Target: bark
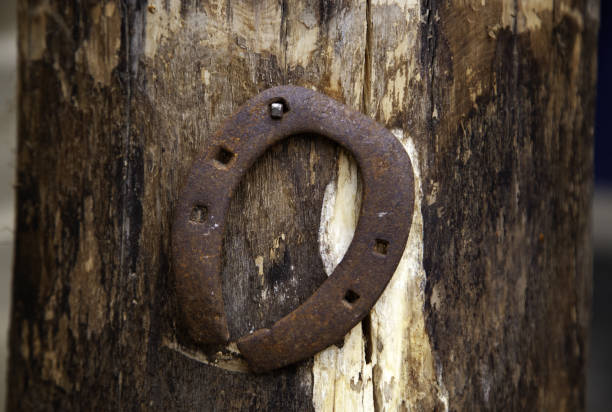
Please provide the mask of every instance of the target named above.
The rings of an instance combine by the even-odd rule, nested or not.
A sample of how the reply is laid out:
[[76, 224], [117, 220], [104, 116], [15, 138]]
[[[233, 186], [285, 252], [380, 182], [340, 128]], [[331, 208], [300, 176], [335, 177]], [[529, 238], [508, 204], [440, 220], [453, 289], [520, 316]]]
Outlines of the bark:
[[[19, 5], [20, 94], [16, 239], [8, 410], [499, 410], [583, 410], [591, 279], [590, 208], [592, 187], [594, 102], [599, 4], [597, 0], [514, 0], [445, 2], [436, 0], [311, 2], [151, 0], [55, 1], [24, 0]], [[212, 352], [187, 341], [179, 325], [170, 251], [170, 224], [179, 189], [202, 144], [235, 109], [259, 91], [280, 84], [295, 84], [319, 90], [381, 122], [402, 141], [415, 169], [416, 203], [410, 237], [396, 274], [368, 317], [340, 343], [301, 363], [264, 375], [249, 374], [233, 343]], [[232, 339], [277, 320], [304, 301], [334, 268], [349, 245], [358, 215], [361, 188], [356, 163], [345, 151], [319, 136], [297, 136], [268, 151], [249, 171], [233, 199], [224, 244], [223, 290]]]

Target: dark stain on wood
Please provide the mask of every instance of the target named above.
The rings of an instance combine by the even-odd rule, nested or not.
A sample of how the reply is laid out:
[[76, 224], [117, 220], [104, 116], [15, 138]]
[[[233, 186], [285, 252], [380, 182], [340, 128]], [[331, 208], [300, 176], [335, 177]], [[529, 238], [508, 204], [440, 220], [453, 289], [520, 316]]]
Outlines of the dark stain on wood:
[[[457, 410], [469, 409], [476, 405], [486, 409], [584, 409], [585, 361], [590, 299], [589, 209], [592, 187], [592, 123], [594, 116], [594, 63], [596, 22], [586, 20], [581, 28], [575, 20], [548, 13], [539, 14], [545, 29], [536, 32], [501, 29], [490, 39], [459, 21], [469, 12], [457, 5], [433, 4], [430, 13], [439, 15], [439, 21], [431, 20], [426, 30], [434, 36], [424, 54], [432, 57], [430, 92], [441, 117], [431, 120], [431, 138], [420, 146], [425, 160], [424, 193], [433, 193], [433, 183], [440, 189], [434, 203], [423, 207], [428, 326], [449, 394], [449, 403]], [[464, 68], [469, 67], [483, 74], [478, 78], [484, 91], [469, 108], [471, 83], [464, 81]], [[486, 62], [462, 53], [461, 42], [477, 43], [480, 36], [483, 54], [491, 53], [491, 67], [482, 66]], [[573, 3], [578, 12], [586, 15], [587, 2]]]
[[264, 154], [249, 171], [239, 186], [230, 206], [224, 246], [225, 259], [222, 274], [225, 305], [232, 341], [256, 329], [269, 326], [294, 309], [313, 293], [326, 278], [318, 248], [319, 225], [325, 187], [336, 174], [336, 160], [337, 146], [328, 140], [314, 136], [300, 136], [285, 140]]

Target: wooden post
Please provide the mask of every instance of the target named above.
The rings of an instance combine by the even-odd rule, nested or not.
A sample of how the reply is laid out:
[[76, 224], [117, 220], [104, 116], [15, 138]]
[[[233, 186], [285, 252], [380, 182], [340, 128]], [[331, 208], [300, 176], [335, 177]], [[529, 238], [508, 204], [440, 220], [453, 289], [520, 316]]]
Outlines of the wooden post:
[[[590, 218], [596, 54], [599, 9], [598, 0], [475, 0], [451, 2], [432, 0], [302, 1], [223, 1], [157, 0], [53, 1], [23, 0], [19, 6], [20, 94], [16, 239], [8, 410], [314, 410], [318, 411], [477, 410], [583, 410], [591, 280]], [[415, 167], [416, 201], [412, 229], [401, 264], [371, 314], [340, 343], [303, 362], [265, 375], [248, 374], [233, 343], [214, 354], [185, 342], [179, 329], [170, 250], [170, 224], [179, 189], [202, 144], [238, 106], [263, 89], [280, 84], [296, 84], [323, 92], [385, 124], [402, 142]], [[342, 150], [319, 136], [297, 136], [273, 148], [249, 171], [232, 202], [224, 249], [224, 298], [233, 338], [277, 320], [309, 296], [333, 269], [349, 245], [358, 215], [361, 192], [356, 162]]]

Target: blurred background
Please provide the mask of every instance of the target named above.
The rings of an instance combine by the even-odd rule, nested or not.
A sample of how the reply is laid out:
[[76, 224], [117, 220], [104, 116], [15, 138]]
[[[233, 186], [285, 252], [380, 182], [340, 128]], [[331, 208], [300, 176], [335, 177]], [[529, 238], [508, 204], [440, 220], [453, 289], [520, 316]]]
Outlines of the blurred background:
[[[599, 76], [595, 147], [595, 189], [593, 219], [594, 243], [594, 283], [593, 312], [588, 370], [587, 411], [612, 411], [612, 118], [607, 98], [612, 96], [612, 30], [611, 1], [601, 0], [601, 26], [599, 46]], [[16, 64], [17, 58], [16, 43], [16, 0], [2, 0], [0, 11], [0, 411], [5, 404], [8, 351], [7, 335], [9, 323], [12, 254], [12, 239], [14, 220], [14, 196], [13, 191], [16, 139]]]
[[597, 111], [595, 134], [595, 187], [593, 216], [594, 248], [594, 275], [592, 321], [589, 358], [588, 362], [587, 411], [612, 411], [612, 126], [611, 105], [608, 99], [612, 94], [612, 34], [612, 2], [608, 0], [601, 0], [601, 21], [599, 43], [599, 53]]
[[12, 242], [14, 221], [14, 196], [13, 189], [15, 161], [16, 135], [16, 84], [17, 78], [16, 65], [17, 61], [16, 18], [16, 0], [2, 0], [0, 8], [0, 410], [4, 410], [5, 405], [7, 364], [8, 360], [8, 345], [7, 336], [9, 321], [12, 253], [13, 247]]

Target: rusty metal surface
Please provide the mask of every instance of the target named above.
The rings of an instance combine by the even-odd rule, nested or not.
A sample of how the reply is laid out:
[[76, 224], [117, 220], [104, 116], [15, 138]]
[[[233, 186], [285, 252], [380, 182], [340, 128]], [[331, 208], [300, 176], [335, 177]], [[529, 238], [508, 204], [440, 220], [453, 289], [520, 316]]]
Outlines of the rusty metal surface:
[[[412, 167], [408, 156], [401, 144], [389, 131], [371, 119], [317, 92], [295, 86], [281, 86], [266, 90], [249, 101], [224, 123], [218, 133], [207, 142], [203, 156], [194, 163], [176, 207], [172, 235], [172, 246], [177, 293], [183, 316], [183, 321], [191, 337], [200, 343], [223, 343], [230, 339], [225, 315], [221, 280], [222, 246], [226, 216], [231, 199], [240, 180], [249, 168], [269, 147], [290, 136], [301, 134], [317, 134], [335, 141], [351, 152], [358, 163], [363, 181], [363, 197], [360, 215], [353, 240], [342, 260], [326, 281], [300, 306], [267, 329], [260, 329], [238, 339], [237, 345], [253, 371], [260, 372], [277, 368], [304, 359], [341, 340], [347, 332], [367, 315], [392, 276], [404, 250], [411, 224], [414, 200], [414, 188]], [[270, 113], [272, 103], [282, 103], [285, 112], [278, 116], [278, 105], [274, 105], [275, 113]]]

